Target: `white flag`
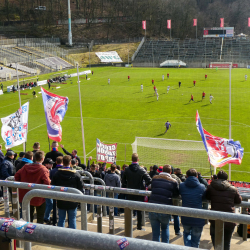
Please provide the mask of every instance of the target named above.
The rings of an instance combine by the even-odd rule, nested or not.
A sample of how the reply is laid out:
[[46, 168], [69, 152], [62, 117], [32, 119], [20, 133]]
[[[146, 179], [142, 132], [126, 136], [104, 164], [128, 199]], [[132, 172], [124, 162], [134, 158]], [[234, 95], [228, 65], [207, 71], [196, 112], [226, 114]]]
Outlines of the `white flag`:
[[27, 141], [28, 120], [29, 102], [27, 102], [20, 108], [14, 113], [6, 117], [0, 119], [3, 125], [2, 124], [1, 134], [3, 139], [5, 143], [5, 147], [7, 148], [11, 148], [15, 146], [17, 146]]

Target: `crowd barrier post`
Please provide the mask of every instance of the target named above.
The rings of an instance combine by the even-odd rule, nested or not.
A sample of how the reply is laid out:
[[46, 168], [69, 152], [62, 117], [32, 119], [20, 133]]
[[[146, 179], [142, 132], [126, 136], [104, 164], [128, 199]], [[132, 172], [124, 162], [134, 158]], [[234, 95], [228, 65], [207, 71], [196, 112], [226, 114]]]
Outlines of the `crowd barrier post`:
[[216, 220], [215, 223], [215, 245], [214, 249], [217, 250], [224, 250], [224, 222], [220, 220]]
[[[114, 234], [115, 230], [114, 229], [114, 207], [109, 207], [109, 234]], [[109, 193], [109, 198], [114, 198], [114, 193]]]
[[[247, 235], [248, 233], [247, 224], [243, 224], [243, 241], [247, 241]], [[248, 214], [248, 209], [244, 207], [240, 208], [242, 209], [242, 214]], [[246, 198], [241, 199], [246, 202], [249, 200]]]
[[145, 211], [142, 211], [142, 226], [145, 226]]
[[3, 187], [3, 191], [4, 205], [5, 215], [6, 217], [10, 217], [9, 204], [9, 200], [8, 187], [4, 186]]
[[[97, 231], [98, 233], [102, 233], [102, 205], [98, 204], [97, 207]], [[97, 193], [97, 197], [101, 197], [102, 196], [102, 192], [98, 190]]]
[[[125, 238], [122, 236], [105, 234], [93, 232], [78, 230], [73, 230], [68, 228], [56, 227], [51, 226], [42, 224], [32, 223], [33, 228], [34, 228], [32, 233], [27, 233], [26, 230], [30, 230], [29, 225], [24, 225], [23, 230], [19, 230], [14, 226], [22, 221], [13, 221], [13, 224], [9, 226], [8, 231], [5, 236], [5, 231], [0, 231], [0, 237], [8, 237], [12, 239], [16, 239], [24, 241], [30, 241], [41, 244], [45, 245], [54, 246], [73, 249], [86, 250], [114, 249], [123, 249], [126, 247], [131, 250], [143, 250], [147, 249], [164, 250], [168, 249], [169, 250], [195, 250], [195, 248], [171, 244], [163, 244], [160, 242], [151, 241], [134, 238]], [[4, 219], [0, 219], [1, 226], [5, 221]], [[10, 250], [10, 248], [6, 249], [1, 248], [1, 250]], [[204, 248], [199, 250], [205, 250]]]
[[[83, 174], [89, 177], [90, 185], [94, 185], [94, 181], [93, 177], [90, 172], [86, 171], [79, 170], [81, 171], [76, 171], [79, 172], [81, 174]], [[92, 217], [94, 221], [94, 215], [95, 217], [94, 211], [95, 213], [94, 208], [94, 204], [90, 204], [90, 212], [94, 213], [93, 214], [93, 217]], [[94, 190], [92, 189], [90, 189], [90, 195], [94, 196]]]
[[133, 210], [128, 207], [125, 207], [124, 209], [124, 213], [125, 229], [125, 236], [127, 237], [131, 237], [132, 239], [133, 235]]
[[[98, 186], [99, 187], [100, 187], [102, 191], [102, 196], [105, 197], [106, 197], [106, 190], [105, 192], [106, 185], [104, 181], [101, 178], [93, 177], [92, 176], [88, 171], [88, 175], [89, 173], [93, 179], [93, 185], [94, 183], [94, 182], [98, 182], [102, 185], [97, 185], [97, 190], [99, 190]], [[106, 206], [103, 206], [103, 216], [107, 216], [107, 210]], [[87, 177], [82, 177], [83, 180], [91, 180]], [[93, 220], [94, 218], [94, 212], [93, 214]]]

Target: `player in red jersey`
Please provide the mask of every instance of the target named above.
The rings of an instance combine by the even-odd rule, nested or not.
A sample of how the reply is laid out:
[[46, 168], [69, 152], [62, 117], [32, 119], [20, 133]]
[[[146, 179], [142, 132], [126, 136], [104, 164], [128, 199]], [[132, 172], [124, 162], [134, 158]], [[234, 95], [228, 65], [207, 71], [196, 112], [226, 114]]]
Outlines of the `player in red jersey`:
[[130, 81], [130, 76], [128, 76], [128, 81]]
[[203, 90], [202, 97], [202, 102], [205, 97], [205, 92]]
[[193, 95], [191, 93], [191, 98], [189, 102], [192, 100], [193, 102], [194, 100]]
[[195, 87], [196, 81], [195, 79], [193, 82], [194, 87]]
[[205, 81], [207, 78], [207, 74], [205, 74]]
[[167, 73], [167, 77], [169, 80], [169, 73]]
[[152, 84], [154, 84], [154, 79], [152, 79]]
[[154, 90], [154, 94], [155, 96], [157, 89], [156, 91], [156, 87], [155, 84], [153, 88]]

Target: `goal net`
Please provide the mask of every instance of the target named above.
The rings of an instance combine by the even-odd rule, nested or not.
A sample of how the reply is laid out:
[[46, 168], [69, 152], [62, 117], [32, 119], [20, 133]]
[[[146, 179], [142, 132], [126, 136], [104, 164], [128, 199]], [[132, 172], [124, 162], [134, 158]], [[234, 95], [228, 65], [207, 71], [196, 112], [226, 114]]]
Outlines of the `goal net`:
[[166, 139], [143, 137], [136, 137], [134, 142], [132, 146], [133, 153], [138, 153], [139, 157], [140, 163], [141, 164], [147, 167], [154, 165], [162, 166], [168, 164], [172, 165], [175, 168], [180, 168], [184, 174], [189, 168], [194, 168], [203, 175], [211, 175], [210, 166], [205, 148], [202, 141], [183, 140], [171, 139]]
[[214, 69], [218, 68], [223, 69], [228, 69], [230, 66], [230, 64], [232, 68], [233, 66], [232, 62], [212, 62], [209, 64], [209, 68]]

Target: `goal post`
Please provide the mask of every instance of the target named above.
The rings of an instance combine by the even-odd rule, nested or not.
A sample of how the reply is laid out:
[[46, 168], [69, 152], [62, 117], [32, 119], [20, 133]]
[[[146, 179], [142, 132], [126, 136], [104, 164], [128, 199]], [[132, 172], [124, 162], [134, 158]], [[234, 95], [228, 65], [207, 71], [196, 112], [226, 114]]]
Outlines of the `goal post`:
[[184, 174], [189, 168], [194, 168], [203, 175], [211, 175], [210, 166], [207, 154], [204, 145], [202, 141], [183, 140], [173, 139], [150, 138], [148, 137], [136, 137], [134, 142], [132, 143], [132, 147], [133, 153], [138, 153], [139, 159], [140, 164], [146, 167], [149, 167], [155, 165], [162, 166], [168, 164], [172, 165], [175, 168], [180, 168]]

